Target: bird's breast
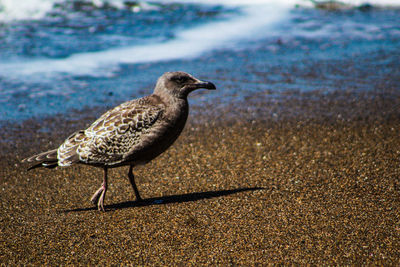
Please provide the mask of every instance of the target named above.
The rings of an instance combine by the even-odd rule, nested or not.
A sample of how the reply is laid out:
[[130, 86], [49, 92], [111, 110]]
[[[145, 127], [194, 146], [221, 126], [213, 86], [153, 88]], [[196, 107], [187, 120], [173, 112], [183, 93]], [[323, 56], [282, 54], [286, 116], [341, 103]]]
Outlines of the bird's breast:
[[174, 106], [174, 108], [169, 108], [165, 109], [161, 117], [150, 131], [147, 136], [146, 141], [142, 143], [142, 149], [137, 150], [136, 152], [131, 155], [134, 164], [139, 165], [150, 161], [162, 153], [170, 147], [174, 143], [181, 133], [186, 123], [188, 115], [188, 107], [187, 103], [182, 103], [182, 104]]

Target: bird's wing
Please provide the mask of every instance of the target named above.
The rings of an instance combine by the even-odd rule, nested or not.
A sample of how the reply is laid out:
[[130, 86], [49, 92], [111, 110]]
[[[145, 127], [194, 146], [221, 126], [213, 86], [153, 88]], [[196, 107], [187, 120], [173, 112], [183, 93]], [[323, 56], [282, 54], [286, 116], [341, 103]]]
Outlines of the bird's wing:
[[80, 143], [76, 151], [81, 161], [91, 164], [101, 164], [112, 165], [123, 161], [129, 152], [136, 147], [140, 148], [143, 144], [146, 135], [151, 135], [153, 130], [154, 125], [160, 117], [164, 110], [162, 105], [150, 103], [141, 99], [127, 102], [107, 112], [92, 124], [88, 129], [84, 131], [85, 138]]
[[81, 130], [74, 133], [69, 136], [57, 150], [58, 165], [63, 166], [68, 166], [75, 163], [79, 162], [79, 157], [76, 151], [81, 142], [85, 140], [86, 135], [85, 137], [84, 131]]

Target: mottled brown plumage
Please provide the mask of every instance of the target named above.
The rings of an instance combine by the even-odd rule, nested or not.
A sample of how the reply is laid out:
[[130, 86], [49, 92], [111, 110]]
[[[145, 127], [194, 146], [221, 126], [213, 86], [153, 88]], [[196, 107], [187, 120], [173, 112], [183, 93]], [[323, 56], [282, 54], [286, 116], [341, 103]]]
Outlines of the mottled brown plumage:
[[216, 89], [213, 83], [201, 81], [184, 72], [167, 72], [158, 79], [156, 86], [152, 95], [126, 102], [106, 112], [89, 127], [85, 130], [78, 131], [68, 137], [58, 149], [45, 152], [28, 158], [23, 161], [37, 163], [28, 169], [43, 167], [52, 168], [58, 166], [68, 166], [78, 163], [104, 168], [104, 179], [102, 185], [93, 196], [91, 200], [98, 205], [98, 209], [104, 211], [104, 199], [107, 188], [107, 169], [126, 165], [130, 166], [128, 175], [138, 201], [141, 199], [135, 183], [132, 170], [135, 165], [144, 164], [152, 160], [166, 150], [178, 137], [183, 129], [187, 119], [189, 109], [187, 97], [190, 92], [199, 88]]

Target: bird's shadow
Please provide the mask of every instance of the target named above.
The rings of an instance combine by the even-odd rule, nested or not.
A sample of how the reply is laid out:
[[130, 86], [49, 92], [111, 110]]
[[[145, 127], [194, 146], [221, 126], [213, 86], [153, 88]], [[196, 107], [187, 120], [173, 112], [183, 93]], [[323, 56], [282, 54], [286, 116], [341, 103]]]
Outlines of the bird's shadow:
[[[242, 188], [226, 190], [212, 191], [201, 192], [176, 195], [167, 196], [150, 198], [144, 199], [140, 201], [130, 201], [122, 202], [114, 204], [106, 205], [105, 208], [107, 210], [115, 210], [128, 208], [141, 207], [155, 205], [162, 205], [174, 203], [181, 203], [213, 198], [224, 196], [241, 192], [250, 191], [261, 190], [265, 188], [259, 187], [252, 187], [250, 188]], [[90, 207], [86, 208], [80, 208], [60, 211], [65, 213], [72, 212], [77, 212], [86, 211], [97, 210], [97, 207]]]

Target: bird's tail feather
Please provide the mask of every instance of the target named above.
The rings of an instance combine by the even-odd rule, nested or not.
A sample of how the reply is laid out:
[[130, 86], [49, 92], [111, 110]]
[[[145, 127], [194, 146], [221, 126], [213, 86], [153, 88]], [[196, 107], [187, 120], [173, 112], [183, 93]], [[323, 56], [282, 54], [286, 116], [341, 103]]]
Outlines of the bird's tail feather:
[[28, 170], [34, 169], [39, 167], [52, 168], [58, 166], [57, 149], [52, 150], [48, 151], [32, 156], [27, 158], [21, 161], [24, 162], [35, 163], [37, 163], [28, 168]]

